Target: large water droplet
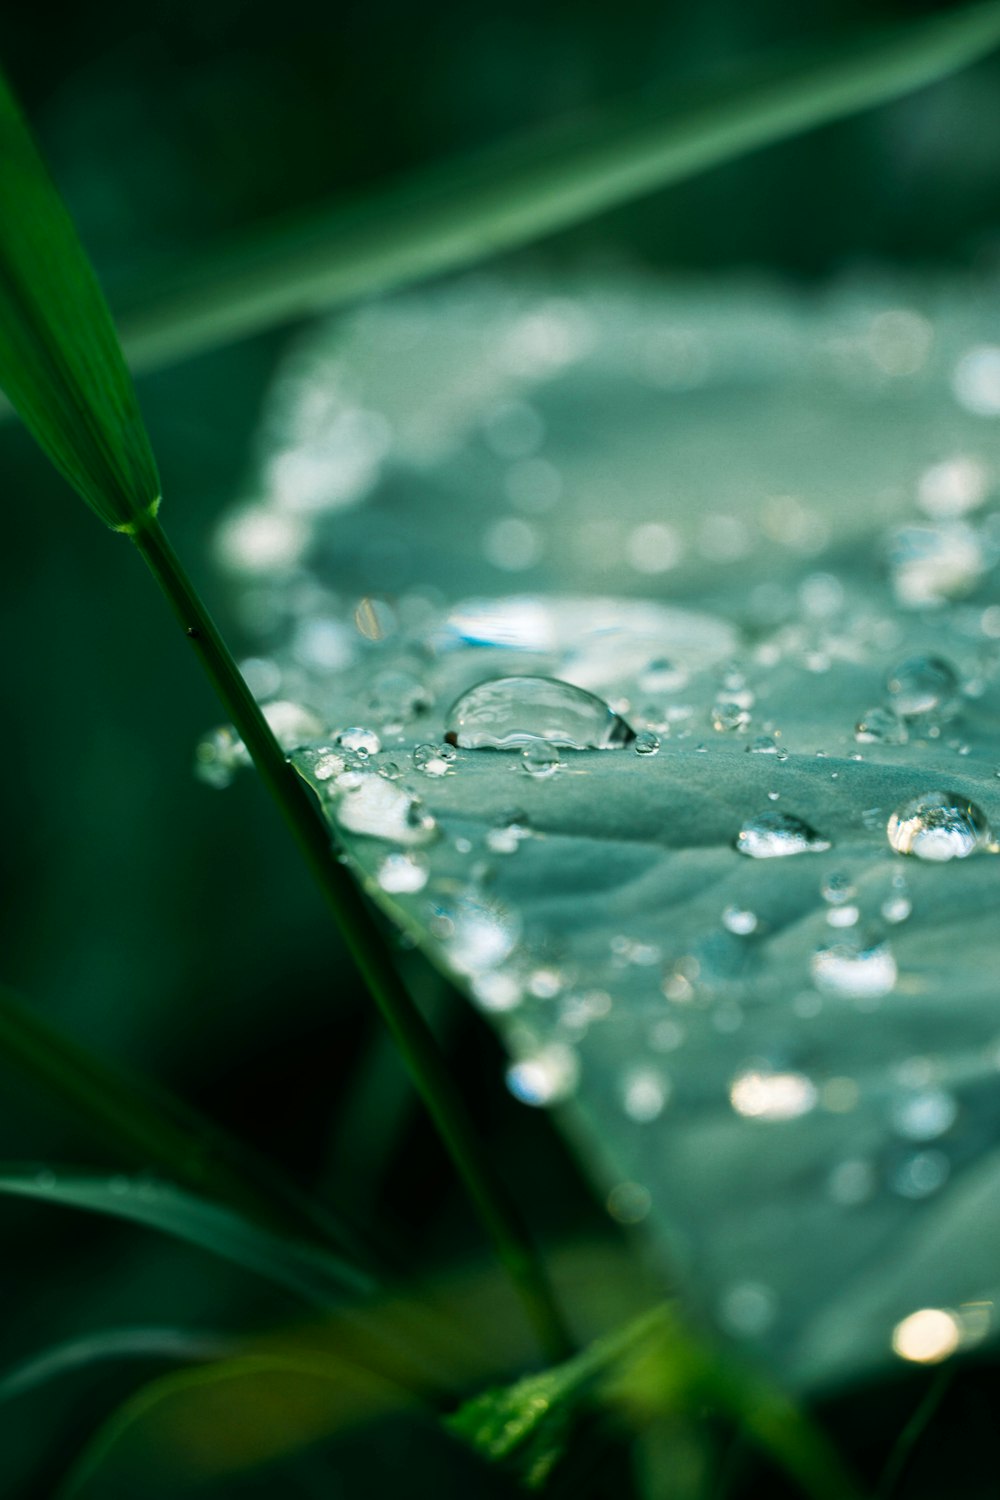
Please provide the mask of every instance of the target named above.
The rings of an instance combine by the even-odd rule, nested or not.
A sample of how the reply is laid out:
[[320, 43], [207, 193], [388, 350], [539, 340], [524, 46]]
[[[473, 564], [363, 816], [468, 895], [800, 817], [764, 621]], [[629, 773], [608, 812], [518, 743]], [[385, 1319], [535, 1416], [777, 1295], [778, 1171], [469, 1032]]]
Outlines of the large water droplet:
[[936, 656], [915, 656], [900, 663], [887, 676], [886, 685], [894, 712], [905, 719], [912, 720], [932, 717], [940, 720], [953, 716], [958, 707], [959, 684], [956, 673], [949, 663]]
[[610, 749], [629, 744], [634, 737], [631, 729], [602, 699], [568, 683], [544, 677], [505, 677], [482, 682], [458, 699], [448, 714], [446, 739], [450, 744], [469, 749], [516, 749], [540, 742], [571, 749]]
[[978, 806], [958, 792], [939, 791], [928, 793], [904, 803], [893, 812], [887, 823], [887, 840], [896, 852], [928, 861], [944, 862], [969, 856], [979, 849], [990, 849], [992, 845], [991, 829], [986, 817]]
[[358, 773], [352, 785], [339, 796], [334, 811], [337, 822], [344, 828], [355, 833], [388, 840], [401, 845], [425, 844], [436, 836], [437, 828], [432, 818], [424, 810], [418, 799], [406, 792], [398, 785], [372, 772]]
[[737, 851], [751, 858], [760, 859], [789, 856], [805, 852], [823, 852], [831, 847], [830, 842], [824, 839], [806, 822], [793, 815], [767, 809], [744, 821], [735, 841]]

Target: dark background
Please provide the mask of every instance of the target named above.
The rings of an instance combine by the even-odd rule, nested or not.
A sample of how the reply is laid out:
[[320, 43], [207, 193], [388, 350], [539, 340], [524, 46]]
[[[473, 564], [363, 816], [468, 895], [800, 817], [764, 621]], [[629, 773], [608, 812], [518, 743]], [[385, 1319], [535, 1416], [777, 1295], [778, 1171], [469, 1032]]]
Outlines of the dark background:
[[[192, 779], [192, 745], [220, 713], [127, 542], [103, 532], [11, 422], [0, 427], [2, 673], [0, 975], [75, 1037], [164, 1081], [389, 1236], [412, 1265], [445, 1267], [482, 1248], [440, 1153], [410, 1097], [273, 811], [249, 776], [221, 796]], [[159, 0], [139, 6], [99, 0], [55, 17], [41, 8], [9, 7], [0, 24], [0, 58], [31, 119], [113, 302], [137, 304], [189, 256], [273, 218], [346, 200], [385, 178], [654, 83], [670, 88], [746, 54], [941, 7], [831, 0], [795, 8], [774, 0], [702, 0], [702, 4], [513, 0], [437, 4]], [[996, 117], [1000, 60], [994, 59], [898, 103], [776, 146], [564, 233], [511, 258], [517, 268], [628, 264], [720, 275], [750, 267], [805, 285], [873, 264], [961, 271], [996, 259], [1000, 213]], [[274, 1313], [252, 1288], [205, 1258], [133, 1230], [56, 1210], [0, 1203], [5, 1308], [2, 1365], [83, 1330], [135, 1321], [241, 1327]], [[291, 329], [280, 329], [142, 378], [139, 391], [163, 474], [167, 528], [225, 625], [228, 603], [207, 554], [217, 516], [240, 494], [261, 398]], [[448, 1042], [529, 1217], [550, 1238], [604, 1225], [549, 1122], [505, 1098], [494, 1042], [467, 1012], [452, 1006]], [[73, 1382], [0, 1416], [0, 1494], [42, 1494], [92, 1426], [130, 1386], [136, 1371]], [[0, 1158], [114, 1165], [114, 1155], [0, 1065]], [[855, 1447], [876, 1450], [920, 1395], [914, 1381], [834, 1414]], [[923, 1482], [981, 1441], [992, 1375], [968, 1376], [962, 1419], [945, 1417]], [[388, 1494], [393, 1483], [349, 1453], [330, 1459], [331, 1494]], [[467, 1494], [482, 1482], [441, 1455], [424, 1457], [439, 1493]]]

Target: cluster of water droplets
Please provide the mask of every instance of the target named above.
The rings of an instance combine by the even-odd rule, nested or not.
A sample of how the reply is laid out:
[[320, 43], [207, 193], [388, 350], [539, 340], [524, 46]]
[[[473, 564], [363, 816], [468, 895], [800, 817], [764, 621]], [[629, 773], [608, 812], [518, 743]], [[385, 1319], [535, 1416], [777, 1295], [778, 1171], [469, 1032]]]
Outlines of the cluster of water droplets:
[[[990, 877], [1000, 783], [991, 784], [1000, 682], [1000, 607], [991, 593], [1000, 540], [988, 422], [1000, 415], [1000, 383], [973, 333], [865, 292], [842, 294], [835, 316], [762, 299], [596, 289], [571, 298], [478, 287], [366, 309], [306, 343], [278, 382], [259, 487], [220, 530], [219, 557], [236, 580], [251, 646], [245, 675], [359, 876], [505, 1033], [511, 1093], [538, 1108], [582, 1099], [621, 1175], [607, 1189], [608, 1213], [625, 1225], [674, 1211], [719, 1261], [719, 1321], [739, 1337], [766, 1338], [794, 1317], [795, 1288], [771, 1283], [772, 1231], [751, 1201], [727, 1216], [723, 1164], [752, 1150], [784, 1192], [782, 1157], [796, 1127], [815, 1152], [796, 1180], [815, 1222], [829, 1227], [874, 1205], [932, 1202], [981, 1138], [944, 1056], [952, 1035], [934, 1018], [969, 986], [958, 954], [936, 969], [920, 942], [947, 944], [947, 923], [971, 908], [965, 877]], [[235, 732], [222, 726], [197, 749], [198, 775], [221, 787], [249, 760]], [[706, 1131], [720, 1162], [714, 1202], [687, 1153]], [[976, 1067], [996, 1072], [996, 1042], [975, 1032]], [[665, 1165], [658, 1123], [668, 1118], [678, 1147]]]

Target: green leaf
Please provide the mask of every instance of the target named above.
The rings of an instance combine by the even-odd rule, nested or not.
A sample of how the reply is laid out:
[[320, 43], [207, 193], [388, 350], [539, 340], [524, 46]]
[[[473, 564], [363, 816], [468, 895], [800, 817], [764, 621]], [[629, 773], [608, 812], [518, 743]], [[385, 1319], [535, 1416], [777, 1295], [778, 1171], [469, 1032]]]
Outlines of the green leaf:
[[142, 517], [156, 514], [161, 488], [156, 466], [106, 304], [71, 221], [37, 151], [7, 85], [0, 74], [0, 385], [42, 448], [71, 485], [109, 527], [129, 532]]
[[741, 70], [699, 89], [677, 90], [673, 81], [607, 107], [465, 160], [445, 163], [316, 218], [262, 232], [253, 241], [219, 250], [192, 265], [148, 307], [139, 301], [124, 322], [126, 348], [137, 367], [161, 364], [278, 323], [465, 266], [519, 246], [757, 148], [898, 97], [941, 78], [989, 52], [1000, 40], [1000, 6], [990, 2], [837, 38], [806, 53], [750, 60]]
[[[894, 808], [925, 791], [952, 791], [1000, 828], [1000, 659], [995, 638], [1000, 434], [988, 298], [943, 284], [859, 283], [805, 300], [758, 289], [563, 281], [559, 287], [476, 284], [365, 309], [304, 341], [283, 369], [267, 417], [268, 449], [253, 500], [222, 521], [216, 547], [241, 590], [309, 581], [323, 609], [258, 641], [326, 731], [295, 756], [371, 894], [462, 986], [507, 1041], [517, 1096], [553, 1106], [613, 1215], [649, 1234], [700, 1316], [797, 1388], [829, 1387], [894, 1361], [894, 1329], [920, 1308], [939, 1308], [958, 1348], [984, 1337], [999, 1290], [995, 968], [1000, 861], [987, 849], [943, 865], [898, 855], [886, 837]], [[659, 752], [565, 750], [553, 776], [527, 775], [517, 752], [463, 749], [436, 758], [454, 698], [484, 678], [554, 676], [598, 694], [660, 737]], [[857, 740], [854, 726], [892, 694], [886, 680], [909, 657], [946, 658], [956, 685], [940, 714], [888, 716], [888, 737]], [[777, 812], [804, 819], [828, 847], [786, 858], [748, 859], [734, 847], [744, 820]], [[351, 725], [373, 730], [382, 746], [365, 760], [337, 735]], [[261, 531], [281, 538], [285, 558], [268, 569], [252, 546]], [[332, 639], [346, 665], [336, 677], [322, 665]], [[338, 615], [331, 598], [368, 603]]]
[[226, 1204], [260, 1221], [266, 1228], [331, 1240], [353, 1258], [364, 1259], [352, 1230], [325, 1208], [315, 1207], [246, 1146], [154, 1082], [102, 1060], [44, 1021], [31, 1006], [0, 984], [0, 1060], [46, 1091], [104, 1138], [120, 1159], [141, 1168], [161, 1171], [200, 1196]]
[[372, 1291], [367, 1278], [333, 1254], [300, 1242], [275, 1236], [232, 1211], [200, 1199], [173, 1186], [142, 1177], [114, 1176], [109, 1178], [44, 1167], [6, 1167], [0, 1170], [0, 1194], [36, 1199], [49, 1204], [105, 1214], [166, 1233], [232, 1263], [315, 1306], [330, 1307]]

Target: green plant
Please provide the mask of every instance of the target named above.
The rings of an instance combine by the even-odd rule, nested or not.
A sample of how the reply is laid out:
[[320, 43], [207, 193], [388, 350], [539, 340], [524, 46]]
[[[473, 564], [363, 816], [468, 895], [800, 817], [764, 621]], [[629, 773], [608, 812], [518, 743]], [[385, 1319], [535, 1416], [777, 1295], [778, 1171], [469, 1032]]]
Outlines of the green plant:
[[[155, 466], [100, 294], [7, 94], [0, 97], [3, 132], [0, 375], [9, 396], [58, 467], [106, 523], [128, 534], [165, 593], [267, 789], [280, 808], [404, 1057], [550, 1358], [568, 1354], [570, 1341], [541, 1260], [521, 1226], [419, 1011], [400, 982], [380, 929], [332, 848], [310, 799], [162, 532]], [[274, 285], [273, 267], [245, 286], [226, 271], [233, 297], [222, 315], [214, 282], [186, 323], [170, 309], [164, 351], [373, 288], [419, 277], [477, 255], [499, 235], [508, 244], [767, 139], [925, 82], [987, 49], [1000, 35], [1000, 12], [988, 5], [901, 30], [896, 38], [848, 49], [826, 72], [784, 73], [779, 84], [754, 85], [737, 107], [700, 106], [665, 131], [634, 113], [619, 137], [602, 121], [589, 144], [523, 152], [475, 195], [426, 217], [433, 195], [423, 184], [379, 206], [362, 232], [334, 226], [342, 262], [290, 278], [296, 293], [260, 291]], [[117, 1144], [191, 1182], [199, 1196], [157, 1185], [117, 1184], [49, 1172], [5, 1173], [0, 1190], [128, 1216], [190, 1239], [326, 1309], [375, 1286], [353, 1233], [341, 1229], [177, 1105], [156, 1104], [34, 1024], [11, 1003], [4, 1031], [8, 1055], [112, 1131]], [[643, 1354], [639, 1395], [632, 1387], [631, 1350], [649, 1331], [648, 1319], [506, 1395], [477, 1399], [449, 1424], [495, 1460], [529, 1443], [528, 1482], [540, 1484], [557, 1464], [581, 1402], [625, 1408], [629, 1421], [684, 1420], [706, 1400], [763, 1440], [811, 1494], [849, 1495], [852, 1485], [797, 1408], [705, 1352], [690, 1333], [655, 1313], [655, 1355]], [[231, 1379], [326, 1386], [363, 1393], [357, 1418], [415, 1402], [443, 1407], [469, 1386], [458, 1377], [440, 1387], [421, 1370], [421, 1342], [407, 1350], [402, 1369], [372, 1357], [363, 1338], [344, 1356], [334, 1337], [331, 1350], [224, 1354], [217, 1368], [174, 1377], [136, 1400], [72, 1476], [66, 1493], [99, 1493], [106, 1454], [161, 1400], [192, 1401], [199, 1422], [199, 1393]], [[449, 968], [473, 980], [497, 967], [458, 962], [448, 945], [464, 915], [496, 924], [496, 911], [457, 903], [434, 927], [381, 875], [383, 851], [346, 793], [329, 801], [335, 831], [369, 889]], [[434, 783], [433, 819], [456, 836], [430, 852], [443, 887], [461, 891], [462, 877], [447, 861], [472, 825], [511, 826], [509, 778], [494, 758], [462, 778]], [[590, 831], [595, 781], [582, 792], [549, 761], [520, 784], [533, 827], [567, 837]], [[650, 763], [631, 810], [639, 825], [654, 815], [644, 800], [661, 780], [680, 777], [678, 842], [705, 843], [705, 801], [691, 798], [701, 773], [694, 753]], [[860, 791], [843, 813], [842, 787], [830, 792], [823, 768], [801, 765], [787, 775], [823, 835], [853, 826]], [[342, 1417], [342, 1406], [300, 1390], [291, 1401], [304, 1430], [235, 1454], [237, 1468], [311, 1441]], [[295, 761], [322, 800], [329, 772], [371, 776], [317, 733]], [[772, 763], [741, 760], [731, 796], [713, 763], [704, 794], [741, 807], [748, 780], [762, 783]], [[183, 1422], [165, 1439], [217, 1477], [229, 1471], [224, 1450], [198, 1445]], [[890, 764], [878, 770], [878, 796], [903, 801], [912, 772]], [[399, 792], [388, 816], [419, 832], [412, 795]], [[731, 644], [724, 633], [695, 644], [715, 666]], [[839, 704], [818, 702], [811, 725], [832, 731]], [[967, 800], [985, 797], [977, 774], [951, 779]], [[383, 265], [369, 256], [373, 238], [393, 249]], [[808, 1386], [816, 1349], [793, 1377]], [[625, 825], [610, 781], [604, 804]], [[360, 689], [346, 677], [339, 709]], [[836, 1356], [851, 1363], [857, 1353], [850, 1339]], [[590, 773], [617, 775], [612, 759]], [[545, 797], [557, 820], [545, 830]], [[624, 1404], [607, 1392], [626, 1387]]]

